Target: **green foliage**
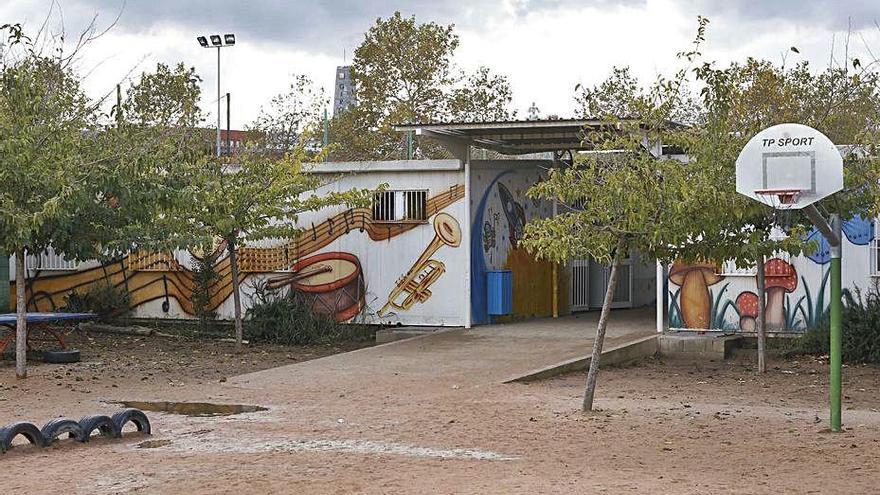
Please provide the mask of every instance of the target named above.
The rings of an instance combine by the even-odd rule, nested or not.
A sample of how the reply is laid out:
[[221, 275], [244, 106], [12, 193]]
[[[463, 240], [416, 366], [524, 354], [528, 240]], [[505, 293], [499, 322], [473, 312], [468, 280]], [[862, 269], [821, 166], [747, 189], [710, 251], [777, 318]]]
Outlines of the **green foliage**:
[[278, 152], [295, 152], [297, 148], [319, 149], [322, 113], [328, 102], [323, 89], [317, 87], [306, 75], [294, 75], [286, 91], [273, 97], [267, 106], [261, 107], [258, 117], [250, 126], [262, 139], [261, 145]]
[[343, 341], [366, 341], [374, 337], [371, 328], [354, 324], [338, 323], [324, 315], [313, 312], [307, 299], [297, 292], [293, 292], [287, 295], [280, 295], [267, 289], [261, 284], [256, 284], [252, 303], [246, 314], [246, 328], [251, 341], [290, 345], [322, 344]]
[[130, 309], [130, 294], [122, 287], [118, 287], [106, 282], [98, 282], [88, 286], [85, 292], [75, 291], [70, 292], [65, 298], [65, 304], [62, 310], [69, 312], [92, 312], [97, 314], [101, 320], [105, 321], [112, 318], [124, 316]]
[[217, 317], [216, 311], [210, 310], [212, 295], [211, 289], [220, 278], [216, 270], [217, 255], [214, 253], [207, 253], [202, 257], [193, 256], [193, 281], [192, 302], [195, 314], [199, 321], [199, 325], [202, 332], [207, 332], [211, 330], [212, 323]]
[[[405, 17], [396, 11], [391, 17], [377, 20], [365, 35], [364, 41], [356, 49], [352, 66], [352, 74], [357, 90], [357, 105], [333, 119], [330, 136], [336, 148], [332, 154], [333, 160], [378, 160], [404, 157], [403, 136], [392, 128], [396, 124], [458, 120], [473, 121], [506, 119], [514, 115], [509, 109], [513, 95], [506, 77], [493, 74], [487, 67], [482, 67], [472, 74], [467, 74], [454, 67], [453, 56], [460, 42], [453, 25], [442, 25], [432, 22], [418, 23], [414, 16]], [[445, 156], [445, 152], [434, 141], [417, 139], [415, 153], [419, 157]]]
[[[863, 295], [859, 289], [844, 294], [844, 305], [842, 315], [842, 356], [845, 363], [865, 363], [880, 364], [880, 292], [876, 285]], [[829, 354], [830, 334], [830, 321], [826, 318], [816, 326], [808, 328], [804, 335], [794, 346], [790, 352], [825, 355]]]

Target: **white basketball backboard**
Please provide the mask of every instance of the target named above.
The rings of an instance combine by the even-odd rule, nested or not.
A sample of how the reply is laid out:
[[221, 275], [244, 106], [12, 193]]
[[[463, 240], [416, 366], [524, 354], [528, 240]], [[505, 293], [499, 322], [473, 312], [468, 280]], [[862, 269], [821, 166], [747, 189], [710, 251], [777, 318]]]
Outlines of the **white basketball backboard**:
[[842, 157], [834, 144], [822, 133], [805, 125], [790, 123], [777, 125], [759, 132], [744, 147], [736, 161], [736, 189], [739, 193], [778, 209], [800, 209], [843, 189], [843, 170]]

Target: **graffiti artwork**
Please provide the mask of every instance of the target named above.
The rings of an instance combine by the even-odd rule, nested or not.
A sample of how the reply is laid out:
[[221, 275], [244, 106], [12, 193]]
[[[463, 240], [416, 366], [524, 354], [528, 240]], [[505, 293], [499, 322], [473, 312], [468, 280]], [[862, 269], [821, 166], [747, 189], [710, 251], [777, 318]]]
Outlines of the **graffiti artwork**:
[[445, 264], [438, 260], [430, 258], [442, 247], [447, 246], [456, 248], [460, 245], [462, 237], [461, 229], [457, 220], [449, 214], [440, 213], [435, 216], [433, 223], [435, 236], [411, 267], [397, 282], [388, 297], [387, 303], [376, 313], [380, 316], [387, 315], [391, 307], [402, 312], [408, 310], [416, 303], [425, 303], [432, 295], [430, 288], [443, 274], [446, 269]]

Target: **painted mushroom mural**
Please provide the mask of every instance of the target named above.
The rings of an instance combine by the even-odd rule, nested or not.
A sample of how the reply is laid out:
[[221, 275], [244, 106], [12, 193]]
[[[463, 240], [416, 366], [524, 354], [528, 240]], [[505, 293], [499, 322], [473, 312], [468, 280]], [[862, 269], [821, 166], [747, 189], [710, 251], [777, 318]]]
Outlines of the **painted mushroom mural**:
[[767, 300], [766, 311], [766, 324], [768, 329], [785, 329], [786, 321], [784, 312], [785, 294], [793, 292], [797, 288], [798, 282], [797, 272], [791, 264], [779, 258], [771, 258], [764, 264], [765, 276], [765, 288]]
[[740, 329], [744, 331], [752, 332], [756, 330], [756, 319], [758, 315], [758, 295], [750, 291], [744, 291], [737, 296], [735, 303], [740, 316]]
[[716, 265], [712, 263], [699, 263], [687, 264], [676, 261], [670, 269], [668, 277], [671, 282], [681, 287], [679, 298], [679, 303], [681, 310], [682, 318], [686, 328], [699, 329], [708, 329], [710, 325], [712, 299], [708, 287], [717, 283], [724, 278], [716, 272]]

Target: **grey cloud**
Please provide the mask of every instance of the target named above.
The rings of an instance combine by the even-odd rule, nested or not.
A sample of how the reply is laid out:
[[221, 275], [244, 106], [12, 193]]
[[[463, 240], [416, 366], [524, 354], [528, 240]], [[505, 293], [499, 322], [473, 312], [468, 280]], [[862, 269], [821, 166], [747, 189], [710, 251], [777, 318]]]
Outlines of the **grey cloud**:
[[726, 16], [731, 14], [746, 21], [777, 21], [797, 25], [821, 26], [835, 30], [846, 30], [851, 19], [853, 30], [874, 26], [875, 21], [880, 20], [880, 3], [876, 0], [737, 0], [733, 1], [711, 0], [699, 0], [693, 2], [700, 12], [710, 18], [714, 15]]
[[[210, 32], [235, 32], [238, 38], [281, 43], [302, 47], [314, 51], [333, 51], [359, 44], [363, 34], [378, 17], [388, 17], [398, 10], [405, 15], [415, 15], [420, 20], [455, 24], [460, 27], [477, 29], [492, 17], [506, 15], [505, 0], [437, 0], [433, 1], [393, 0], [256, 0], [249, 2], [237, 0], [129, 0], [123, 5], [123, 0], [66, 0], [63, 5], [75, 5], [81, 14], [101, 13], [103, 20], [123, 9], [119, 27], [136, 32], [165, 24], [192, 30], [193, 35]], [[645, 4], [645, 0], [507, 0], [515, 16], [520, 17], [529, 13], [573, 6], [613, 6], [618, 4], [633, 5]]]

